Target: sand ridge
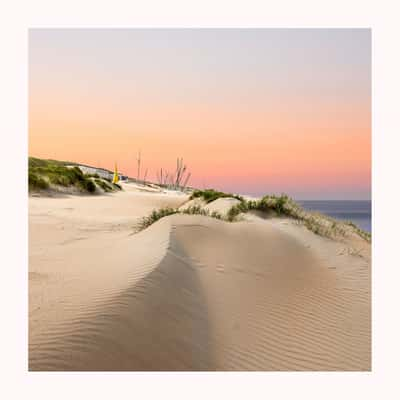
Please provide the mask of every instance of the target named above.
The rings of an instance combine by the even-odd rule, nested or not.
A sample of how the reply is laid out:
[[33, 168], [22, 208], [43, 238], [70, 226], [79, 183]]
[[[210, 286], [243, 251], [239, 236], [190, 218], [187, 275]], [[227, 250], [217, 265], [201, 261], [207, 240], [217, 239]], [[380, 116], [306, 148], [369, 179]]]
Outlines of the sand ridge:
[[[125, 192], [101, 197], [89, 206], [87, 198], [45, 199], [30, 199], [30, 263], [29, 370], [370, 370], [370, 259], [364, 255], [343, 250], [347, 245], [317, 236], [288, 220], [251, 218], [235, 224], [195, 215], [175, 215], [164, 218], [138, 234], [132, 234], [131, 226], [155, 204], [179, 207], [186, 199], [181, 196], [139, 192], [125, 185]], [[61, 201], [57, 206], [50, 201]]]

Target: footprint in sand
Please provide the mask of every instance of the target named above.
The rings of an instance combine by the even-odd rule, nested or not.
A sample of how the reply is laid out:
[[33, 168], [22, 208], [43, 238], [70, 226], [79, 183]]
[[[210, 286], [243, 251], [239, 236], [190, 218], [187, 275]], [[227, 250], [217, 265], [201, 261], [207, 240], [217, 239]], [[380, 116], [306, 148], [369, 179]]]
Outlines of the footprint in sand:
[[198, 260], [197, 258], [193, 257], [189, 257], [189, 259], [190, 263], [196, 267], [201, 268], [207, 267], [205, 266], [207, 265], [203, 263]]
[[223, 273], [225, 272], [225, 268], [223, 264], [217, 264], [216, 267], [217, 272]]

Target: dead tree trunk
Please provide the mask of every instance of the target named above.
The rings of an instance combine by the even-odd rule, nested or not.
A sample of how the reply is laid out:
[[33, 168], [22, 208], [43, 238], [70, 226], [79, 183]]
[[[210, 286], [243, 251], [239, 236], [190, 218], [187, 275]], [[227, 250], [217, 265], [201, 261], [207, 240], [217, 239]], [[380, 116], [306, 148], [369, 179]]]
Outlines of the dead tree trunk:
[[182, 191], [184, 191], [191, 176], [191, 173], [189, 172], [183, 184]]
[[140, 171], [141, 157], [141, 153], [139, 150], [138, 154], [137, 163], [137, 182], [141, 181], [140, 180]]
[[148, 169], [146, 168], [143, 180], [143, 184], [145, 185], [146, 184], [146, 180]]

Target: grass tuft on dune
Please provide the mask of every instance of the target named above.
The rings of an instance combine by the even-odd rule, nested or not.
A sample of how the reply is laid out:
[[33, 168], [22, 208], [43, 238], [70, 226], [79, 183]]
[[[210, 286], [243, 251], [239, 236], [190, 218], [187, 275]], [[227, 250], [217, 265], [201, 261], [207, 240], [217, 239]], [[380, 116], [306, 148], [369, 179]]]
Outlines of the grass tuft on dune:
[[160, 219], [167, 216], [175, 214], [198, 215], [206, 216], [222, 220], [223, 216], [219, 212], [215, 211], [210, 212], [210, 211], [199, 206], [191, 206], [185, 209], [180, 209], [168, 207], [161, 208], [157, 210], [152, 211], [149, 216], [142, 218], [138, 225], [138, 232], [146, 228], [156, 222]]
[[242, 196], [222, 192], [214, 190], [215, 189], [207, 189], [203, 190], [194, 190], [190, 197], [190, 200], [197, 198], [201, 198], [207, 203], [209, 203], [218, 199], [219, 198], [234, 198], [239, 200], [242, 201], [244, 200]]
[[266, 195], [259, 200], [243, 200], [238, 204], [232, 207], [228, 212], [228, 220], [233, 221], [239, 214], [254, 210], [262, 211], [264, 212], [271, 211], [275, 212], [279, 216], [288, 216], [297, 219], [302, 219], [307, 212], [295, 202], [285, 194], [280, 195], [282, 196], [270, 195]]
[[369, 242], [371, 241], [371, 233], [363, 230], [358, 227], [357, 225], [350, 221], [347, 221], [346, 223], [347, 225], [352, 227], [359, 235]]

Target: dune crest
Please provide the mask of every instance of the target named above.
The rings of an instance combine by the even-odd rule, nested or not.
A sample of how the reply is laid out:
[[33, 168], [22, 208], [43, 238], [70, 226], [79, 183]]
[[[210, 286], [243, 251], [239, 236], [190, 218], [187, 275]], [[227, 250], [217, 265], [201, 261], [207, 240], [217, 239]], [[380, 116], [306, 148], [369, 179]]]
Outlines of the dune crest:
[[[92, 205], [91, 230], [79, 236], [67, 222], [65, 206], [66, 199], [56, 199], [60, 208], [53, 212], [53, 228], [42, 237], [53, 232], [62, 244], [47, 255], [39, 252], [37, 242], [30, 243], [33, 252], [30, 267], [30, 315], [29, 370], [369, 370], [371, 366], [370, 353], [370, 260], [362, 255], [343, 251], [345, 244], [320, 237], [289, 220], [252, 218], [241, 222], [230, 223], [199, 215], [173, 215], [162, 219], [135, 236], [125, 226], [104, 232], [104, 206], [111, 201], [118, 203], [123, 214], [134, 200], [147, 196], [154, 199], [155, 194], [139, 194], [133, 190], [98, 199]], [[74, 240], [69, 242], [58, 229], [61, 220]], [[177, 206], [182, 203], [182, 198], [169, 196], [166, 201]], [[69, 202], [79, 209], [85, 199]], [[32, 214], [32, 229], [36, 231], [38, 223]], [[36, 216], [48, 222], [51, 217]], [[37, 202], [36, 213], [42, 208]]]

